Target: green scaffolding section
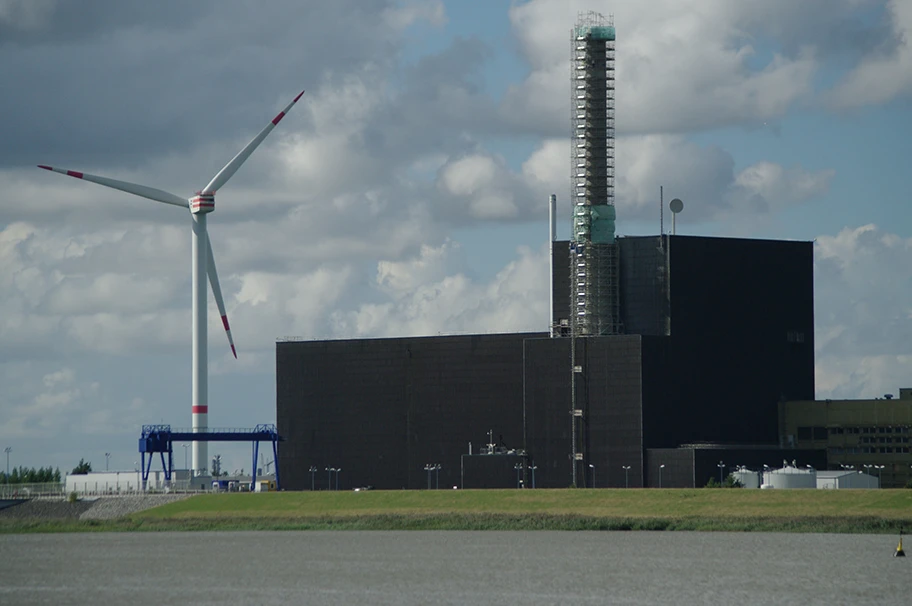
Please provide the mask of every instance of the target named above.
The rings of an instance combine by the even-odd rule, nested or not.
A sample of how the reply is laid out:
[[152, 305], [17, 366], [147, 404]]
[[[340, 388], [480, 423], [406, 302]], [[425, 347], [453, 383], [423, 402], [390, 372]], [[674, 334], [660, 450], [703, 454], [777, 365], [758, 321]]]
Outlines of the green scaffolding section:
[[613, 205], [599, 205], [590, 207], [590, 214], [591, 218], [590, 229], [590, 241], [594, 244], [609, 244], [615, 242], [616, 209]]
[[575, 33], [577, 37], [585, 37], [594, 40], [615, 41], [615, 28], [612, 26], [587, 26], [585, 27], [577, 27]]

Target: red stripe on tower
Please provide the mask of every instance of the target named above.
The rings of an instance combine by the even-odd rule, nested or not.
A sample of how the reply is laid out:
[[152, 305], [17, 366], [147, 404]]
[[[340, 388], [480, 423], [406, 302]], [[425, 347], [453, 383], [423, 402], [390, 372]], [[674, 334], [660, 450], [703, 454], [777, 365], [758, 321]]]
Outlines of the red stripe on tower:
[[192, 406], [192, 414], [208, 414], [208, 406], [206, 405], [201, 405], [197, 406]]

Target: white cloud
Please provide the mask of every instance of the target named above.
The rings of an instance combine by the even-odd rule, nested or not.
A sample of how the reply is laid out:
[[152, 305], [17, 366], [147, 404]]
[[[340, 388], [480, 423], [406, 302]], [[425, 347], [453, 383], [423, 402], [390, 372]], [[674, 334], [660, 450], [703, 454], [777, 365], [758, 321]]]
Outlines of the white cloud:
[[[701, 146], [678, 135], [621, 136], [617, 143], [617, 165], [621, 167], [616, 178], [616, 204], [619, 216], [625, 220], [651, 218], [656, 214], [658, 188], [661, 184], [668, 196], [682, 198], [687, 208], [686, 220], [690, 221], [715, 220], [737, 224], [750, 217], [767, 216], [826, 193], [835, 174], [833, 170], [808, 171], [799, 166], [786, 167], [770, 162], [759, 162], [736, 172], [734, 158], [727, 152], [715, 146]], [[569, 143], [567, 139], [548, 139], [531, 155], [522, 168], [523, 177], [538, 180], [547, 190], [561, 193], [569, 191]]]
[[[791, 107], [809, 99], [813, 91], [812, 81], [819, 64], [811, 47], [789, 56], [776, 54], [758, 66], [753, 64], [756, 54], [745, 26], [752, 17], [750, 7], [721, 0], [663, 0], [656, 2], [628, 2], [611, 5], [618, 31], [617, 54], [617, 107], [619, 128], [626, 133], [691, 132], [730, 124], [755, 123], [782, 116]], [[549, 0], [533, 0], [512, 6], [510, 15], [515, 34], [533, 69], [524, 83], [509, 90], [502, 109], [503, 118], [529, 129], [550, 134], [567, 132], [569, 117], [567, 103], [569, 80], [569, 31], [577, 10], [591, 10], [592, 6], [580, 1], [566, 3]], [[779, 20], [789, 20], [797, 10], [789, 3], [780, 3]], [[567, 86], [554, 86], [558, 82], [568, 82]]]
[[[377, 278], [378, 286], [395, 290], [392, 301], [364, 304], [350, 311], [333, 314], [336, 335], [351, 337], [408, 336], [489, 332], [544, 331], [548, 325], [548, 279], [547, 247], [536, 252], [523, 247], [517, 251], [518, 257], [488, 282], [477, 282], [461, 273], [450, 273], [446, 270], [455, 262], [450, 257], [455, 251], [451, 245], [446, 244], [438, 248], [424, 248], [419, 258], [406, 263], [381, 262]], [[390, 281], [390, 276], [399, 276], [410, 267], [418, 267], [424, 280], [415, 283], [399, 279]]]
[[908, 363], [912, 356], [912, 276], [912, 239], [904, 238], [870, 224], [856, 228], [847, 228], [833, 236], [819, 236], [815, 247], [817, 382], [818, 397], [875, 397], [909, 385]]

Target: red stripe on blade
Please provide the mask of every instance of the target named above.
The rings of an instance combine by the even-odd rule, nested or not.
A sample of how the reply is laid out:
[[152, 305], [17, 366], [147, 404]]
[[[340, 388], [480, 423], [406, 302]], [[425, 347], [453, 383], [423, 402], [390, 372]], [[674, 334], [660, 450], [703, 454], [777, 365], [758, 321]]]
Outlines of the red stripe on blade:
[[234, 344], [231, 344], [231, 348], [235, 359], [237, 359], [237, 355], [236, 351], [235, 346]]
[[81, 179], [83, 178], [83, 173], [75, 171], [67, 170], [66, 174], [69, 176]]
[[294, 102], [296, 103], [304, 93], [305, 91], [302, 90], [302, 91], [299, 95], [295, 97]]
[[206, 405], [202, 405], [200, 406], [192, 406], [192, 413], [195, 414], [208, 414], [208, 406]]
[[49, 166], [45, 165], [38, 165], [38, 167], [47, 170], [53, 170], [53, 168]]
[[228, 320], [226, 315], [222, 315], [221, 318], [223, 322], [224, 329], [229, 332], [229, 325]]
[[273, 125], [277, 125], [284, 116], [286, 112], [281, 112], [273, 119], [272, 123]]

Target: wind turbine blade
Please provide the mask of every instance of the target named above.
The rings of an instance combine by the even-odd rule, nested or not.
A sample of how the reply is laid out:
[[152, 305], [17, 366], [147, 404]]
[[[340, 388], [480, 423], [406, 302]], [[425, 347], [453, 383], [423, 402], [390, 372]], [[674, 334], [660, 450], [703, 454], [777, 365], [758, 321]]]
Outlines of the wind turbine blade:
[[202, 191], [207, 192], [214, 192], [220, 189], [235, 173], [280, 121], [305, 92], [301, 91], [285, 109], [281, 112], [223, 168], [219, 171]]
[[209, 252], [209, 260], [207, 273], [213, 293], [233, 355], [237, 360], [237, 355], [230, 329], [223, 298], [219, 282], [210, 240], [207, 232], [207, 245]]
[[56, 168], [45, 165], [37, 165], [40, 168], [76, 178], [92, 182], [152, 200], [185, 208], [189, 206], [188, 200], [165, 191], [137, 184], [107, 178], [80, 172]]

